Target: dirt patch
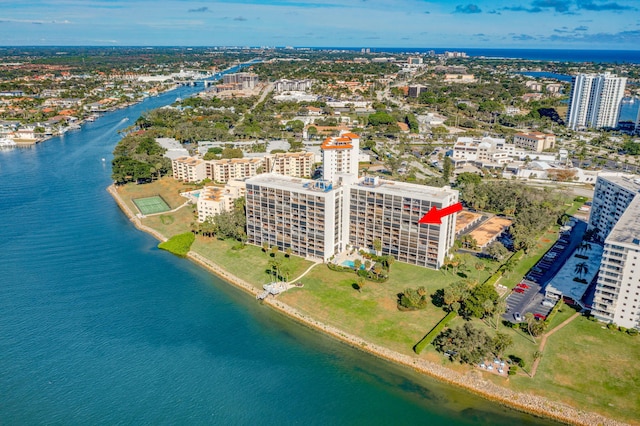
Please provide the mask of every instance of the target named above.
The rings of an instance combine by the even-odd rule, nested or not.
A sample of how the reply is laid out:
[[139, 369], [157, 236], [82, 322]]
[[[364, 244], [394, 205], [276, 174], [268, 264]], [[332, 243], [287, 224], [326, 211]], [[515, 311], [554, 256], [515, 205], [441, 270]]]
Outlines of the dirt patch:
[[387, 298], [383, 298], [382, 300], [378, 300], [378, 305], [382, 308], [387, 311], [397, 311], [397, 304], [395, 300], [391, 300]]

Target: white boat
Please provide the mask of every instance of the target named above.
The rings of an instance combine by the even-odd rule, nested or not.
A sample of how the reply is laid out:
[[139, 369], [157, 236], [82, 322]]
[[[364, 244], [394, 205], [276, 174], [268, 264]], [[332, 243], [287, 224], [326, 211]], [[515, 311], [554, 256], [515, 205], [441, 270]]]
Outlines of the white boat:
[[16, 142], [10, 139], [6, 138], [0, 138], [0, 148], [10, 148], [15, 147], [17, 146]]

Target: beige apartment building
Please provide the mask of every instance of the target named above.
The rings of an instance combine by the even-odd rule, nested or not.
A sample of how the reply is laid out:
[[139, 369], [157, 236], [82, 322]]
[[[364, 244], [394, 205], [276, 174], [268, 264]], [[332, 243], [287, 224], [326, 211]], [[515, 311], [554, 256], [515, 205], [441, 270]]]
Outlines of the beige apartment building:
[[517, 147], [537, 152], [542, 152], [545, 150], [554, 148], [556, 139], [555, 134], [550, 134], [535, 131], [531, 132], [525, 132], [514, 134], [514, 145]]
[[200, 182], [206, 178], [205, 161], [191, 157], [186, 156], [173, 159], [172, 162], [173, 178], [183, 182]]
[[443, 265], [448, 250], [453, 244], [455, 237], [456, 214], [443, 217], [441, 225], [417, 223], [433, 206], [439, 209], [458, 203], [458, 192], [447, 187], [438, 188], [366, 177], [349, 186], [348, 196], [349, 224], [349, 242], [352, 246], [371, 250], [374, 246], [373, 241], [378, 239], [382, 242], [382, 255], [391, 255], [399, 261], [436, 269]]
[[261, 166], [263, 166], [263, 158], [239, 158], [237, 159], [231, 159], [211, 160], [205, 162], [205, 171], [206, 177], [216, 182], [225, 183], [233, 179], [243, 179], [257, 175]]
[[230, 180], [225, 187], [206, 186], [199, 192], [197, 203], [198, 221], [201, 223], [206, 221], [210, 217], [217, 215], [225, 211], [231, 211], [235, 200], [245, 195], [245, 185], [244, 181], [238, 180]]
[[619, 175], [603, 175], [597, 178], [589, 223], [589, 228], [598, 231], [598, 235], [604, 242], [604, 248], [600, 265], [592, 308], [592, 314], [600, 320], [613, 323], [628, 328], [640, 328], [640, 180], [639, 176]]
[[267, 173], [274, 173], [295, 177], [310, 177], [312, 174], [314, 159], [314, 154], [310, 152], [296, 152], [292, 153], [282, 153], [272, 154], [265, 156], [265, 161], [264, 168]]

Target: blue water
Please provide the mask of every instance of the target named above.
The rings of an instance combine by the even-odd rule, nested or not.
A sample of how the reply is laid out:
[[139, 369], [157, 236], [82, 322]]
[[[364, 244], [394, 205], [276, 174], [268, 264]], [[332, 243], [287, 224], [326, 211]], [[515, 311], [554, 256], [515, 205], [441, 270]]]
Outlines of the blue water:
[[[404, 48], [382, 47], [377, 48], [371, 47], [371, 53], [407, 53], [426, 54], [430, 51], [434, 51], [437, 54], [441, 54], [447, 51], [453, 51], [466, 52], [469, 57], [505, 58], [535, 60], [563, 62], [583, 62], [606, 63], [629, 63], [640, 64], [640, 50], [586, 50], [564, 49], [524, 49], [502, 48], [467, 48], [463, 47], [441, 48], [419, 47], [421, 48]], [[311, 48], [314, 49], [331, 49], [361, 51], [361, 47], [343, 48], [323, 47], [325, 48]]]
[[548, 72], [532, 71], [523, 71], [521, 72], [516, 72], [516, 74], [520, 74], [531, 77], [538, 78], [543, 78], [554, 79], [565, 82], [572, 82], [572, 76], [568, 75]]
[[[350, 260], [346, 260], [341, 263], [342, 266], [350, 267], [351, 268], [355, 268], [355, 264], [354, 261]], [[365, 269], [365, 265], [361, 264], [360, 267], [360, 269]]]
[[[629, 121], [636, 122], [640, 108], [640, 98], [635, 97], [633, 98], [624, 98], [620, 108], [620, 112], [619, 121]], [[633, 100], [633, 102], [629, 101]]]
[[92, 424], [375, 424], [485, 425], [550, 424], [541, 420], [499, 406], [372, 357], [290, 321], [193, 264], [156, 248], [157, 241], [134, 228], [104, 189], [109, 185], [111, 153], [119, 138], [117, 132], [145, 111], [174, 101], [177, 95], [187, 97], [194, 89], [186, 88], [148, 100], [125, 110], [110, 113], [76, 131], [28, 149], [0, 150], [0, 367], [0, 424], [15, 425], [46, 424], [85, 425]]

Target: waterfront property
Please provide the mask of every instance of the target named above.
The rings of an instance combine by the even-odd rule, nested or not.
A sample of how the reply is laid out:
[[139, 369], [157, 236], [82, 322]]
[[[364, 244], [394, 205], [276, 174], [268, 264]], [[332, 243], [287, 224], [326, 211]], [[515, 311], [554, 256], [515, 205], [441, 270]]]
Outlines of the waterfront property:
[[357, 179], [359, 137], [351, 132], [336, 138], [328, 138], [322, 143], [323, 165], [323, 180], [317, 181], [293, 178], [271, 173], [255, 176], [247, 181], [246, 209], [248, 242], [257, 245], [277, 246], [281, 250], [289, 249], [297, 255], [322, 259], [326, 261], [345, 250], [347, 245], [360, 249], [394, 257], [399, 261], [437, 269], [443, 265], [447, 252], [454, 242], [456, 214], [444, 216], [441, 224], [421, 224], [417, 222], [432, 208], [442, 209], [458, 202], [458, 192], [447, 187], [438, 188], [366, 177]]
[[419, 224], [418, 221], [433, 207], [440, 209], [458, 202], [458, 193], [446, 187], [440, 188], [384, 180], [377, 178], [364, 177], [349, 187], [349, 197], [347, 201], [349, 213], [349, 243], [353, 246], [375, 251], [375, 240], [380, 241], [381, 253], [385, 255], [391, 255], [400, 261], [436, 269], [443, 265], [448, 249], [454, 244], [456, 215], [444, 216], [441, 224]]
[[294, 254], [304, 257], [320, 258], [326, 261], [332, 256], [344, 249], [345, 242], [341, 235], [343, 227], [342, 216], [343, 188], [338, 186], [334, 187], [330, 182], [296, 178], [270, 173], [255, 176], [246, 181], [246, 206], [248, 243], [260, 246], [266, 243], [269, 247], [276, 246], [281, 250], [291, 249]]
[[186, 156], [182, 156], [174, 159], [172, 161], [173, 178], [183, 182], [199, 182], [205, 179], [206, 176], [205, 171], [205, 164], [204, 160]]

